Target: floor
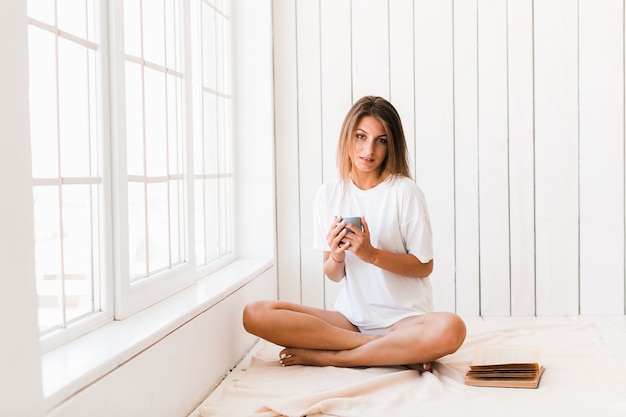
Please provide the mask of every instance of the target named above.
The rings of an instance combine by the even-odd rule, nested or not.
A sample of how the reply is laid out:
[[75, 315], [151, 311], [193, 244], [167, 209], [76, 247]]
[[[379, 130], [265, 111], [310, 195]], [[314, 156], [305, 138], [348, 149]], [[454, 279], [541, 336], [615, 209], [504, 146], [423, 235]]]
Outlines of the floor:
[[[626, 366], [626, 315], [623, 316], [577, 316], [567, 317], [571, 320], [593, 321], [601, 336], [606, 346], [618, 356]], [[227, 375], [219, 386], [212, 392], [208, 398], [216, 396], [220, 396], [224, 387], [229, 386], [238, 379], [245, 370], [252, 356], [261, 345], [257, 343], [246, 357]], [[187, 417], [201, 417], [200, 412], [200, 406]], [[482, 320], [490, 320], [490, 318], [484, 318], [476, 317], [474, 318], [464, 318], [465, 321]], [[542, 320], [541, 316], [533, 319], [536, 320]], [[510, 319], [515, 321], [515, 318]]]

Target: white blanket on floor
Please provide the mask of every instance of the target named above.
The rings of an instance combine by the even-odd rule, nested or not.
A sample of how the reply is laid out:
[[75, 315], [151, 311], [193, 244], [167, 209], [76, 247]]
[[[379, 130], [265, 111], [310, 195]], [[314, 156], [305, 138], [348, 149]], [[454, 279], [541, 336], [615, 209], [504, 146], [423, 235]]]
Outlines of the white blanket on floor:
[[[502, 319], [470, 322], [465, 343], [459, 351], [436, 362], [431, 373], [422, 373], [397, 367], [348, 369], [344, 368], [299, 366], [281, 367], [277, 359], [281, 348], [266, 342], [253, 358], [242, 376], [225, 387], [220, 397], [209, 397], [200, 408], [202, 417], [338, 416], [343, 417], [392, 416], [482, 416], [551, 416], [586, 417], [591, 416], [626, 417], [626, 365], [605, 347], [594, 324], [565, 319]], [[465, 376], [477, 345], [519, 345], [540, 347], [542, 354], [542, 363], [546, 369], [538, 389], [526, 389], [471, 387], [464, 384]]]

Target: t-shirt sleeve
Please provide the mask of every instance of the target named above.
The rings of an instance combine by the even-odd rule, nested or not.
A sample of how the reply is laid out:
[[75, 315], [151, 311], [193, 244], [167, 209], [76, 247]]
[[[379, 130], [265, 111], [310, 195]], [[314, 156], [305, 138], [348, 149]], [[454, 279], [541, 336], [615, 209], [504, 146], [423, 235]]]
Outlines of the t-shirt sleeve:
[[407, 252], [417, 257], [422, 263], [426, 263], [433, 259], [434, 255], [433, 247], [432, 230], [425, 198], [419, 187], [415, 186], [405, 195], [404, 208], [403, 212], [405, 217], [401, 227], [404, 241]]

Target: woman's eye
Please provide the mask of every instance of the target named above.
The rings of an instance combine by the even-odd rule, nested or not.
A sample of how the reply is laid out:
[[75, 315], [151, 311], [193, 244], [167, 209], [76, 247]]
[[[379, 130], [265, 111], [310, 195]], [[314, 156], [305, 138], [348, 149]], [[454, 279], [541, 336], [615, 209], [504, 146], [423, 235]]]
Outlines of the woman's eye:
[[386, 144], [387, 142], [388, 141], [384, 138], [378, 138], [377, 141], [378, 142], [382, 144]]
[[361, 134], [356, 134], [356, 138], [359, 139], [365, 139], [365, 135]]

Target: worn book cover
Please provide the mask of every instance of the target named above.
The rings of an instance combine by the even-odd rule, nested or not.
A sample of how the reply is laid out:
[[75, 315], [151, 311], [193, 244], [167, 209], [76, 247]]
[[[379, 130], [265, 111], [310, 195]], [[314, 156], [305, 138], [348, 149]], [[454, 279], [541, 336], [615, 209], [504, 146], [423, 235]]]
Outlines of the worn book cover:
[[541, 350], [531, 347], [509, 346], [479, 346], [476, 350], [470, 369], [466, 375], [466, 384], [473, 386], [498, 387], [527, 388], [537, 388], [544, 369], [540, 362]]

